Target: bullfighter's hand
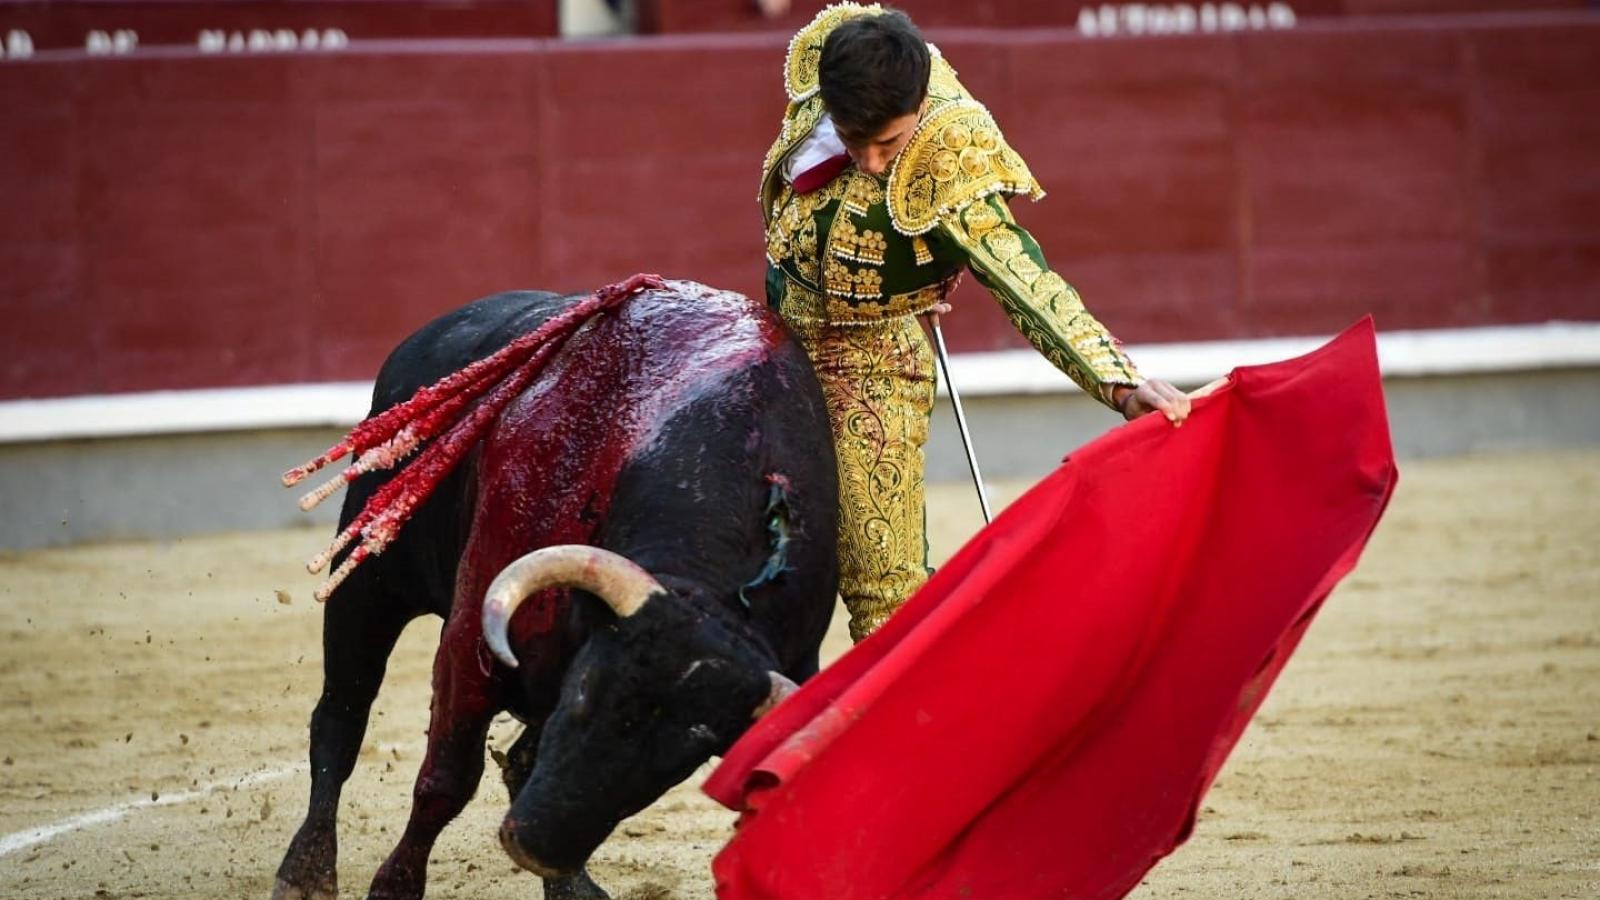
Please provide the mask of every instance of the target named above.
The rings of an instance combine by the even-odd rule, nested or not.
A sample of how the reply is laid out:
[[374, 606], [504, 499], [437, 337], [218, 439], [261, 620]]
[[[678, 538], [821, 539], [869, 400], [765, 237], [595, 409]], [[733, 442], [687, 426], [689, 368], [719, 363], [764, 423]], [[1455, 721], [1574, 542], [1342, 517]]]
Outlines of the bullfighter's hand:
[[1189, 396], [1166, 381], [1151, 379], [1135, 388], [1117, 388], [1114, 393], [1114, 399], [1126, 419], [1130, 421], [1148, 413], [1159, 412], [1175, 427], [1180, 426], [1190, 413], [1191, 405]]

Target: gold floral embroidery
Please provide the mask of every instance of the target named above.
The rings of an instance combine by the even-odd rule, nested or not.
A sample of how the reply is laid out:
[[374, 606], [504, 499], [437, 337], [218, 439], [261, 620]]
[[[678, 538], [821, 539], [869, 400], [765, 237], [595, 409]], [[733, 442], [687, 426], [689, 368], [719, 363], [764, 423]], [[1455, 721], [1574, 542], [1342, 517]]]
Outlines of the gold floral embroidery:
[[784, 64], [785, 90], [792, 101], [798, 101], [813, 95], [818, 89], [818, 79], [823, 45], [829, 33], [841, 23], [865, 15], [877, 15], [884, 12], [879, 4], [863, 5], [852, 3], [841, 3], [825, 7], [791, 39]]
[[802, 323], [814, 325], [826, 324], [842, 327], [881, 326], [891, 319], [914, 317], [926, 311], [945, 299], [959, 276], [910, 291], [889, 295], [880, 301], [858, 300], [850, 302], [831, 296], [826, 297], [787, 277], [784, 293], [780, 299], [779, 314], [792, 324]]
[[1000, 216], [988, 203], [976, 202], [969, 205], [962, 215], [968, 233], [975, 239], [981, 239], [991, 230], [1003, 222]]
[[936, 107], [924, 116], [905, 149], [897, 157], [889, 173], [886, 194], [890, 216], [896, 230], [907, 235], [923, 234], [937, 226], [940, 217], [956, 212], [974, 201], [995, 193], [1028, 193], [1036, 199], [1044, 194], [1021, 158], [1007, 145], [986, 109], [974, 100], [961, 99]]
[[1040, 275], [1044, 270], [1026, 254], [1020, 253], [1006, 261], [1007, 267], [1027, 284], [1031, 285]]
[[825, 109], [819, 97], [803, 103], [792, 104], [786, 113], [779, 135], [767, 152], [763, 164], [758, 201], [762, 206], [763, 216], [769, 223], [778, 213], [778, 203], [772, 198], [781, 186], [786, 186], [782, 179], [777, 176], [777, 171], [781, 163], [811, 131], [823, 116]]
[[946, 102], [972, 98], [960, 83], [955, 70], [934, 44], [929, 43], [929, 48], [933, 57], [931, 66], [928, 93], [932, 105], [937, 106]]
[[807, 215], [803, 224], [796, 235], [794, 263], [801, 276], [813, 284], [818, 284], [820, 279], [820, 269], [818, 247], [819, 236], [815, 216]]
[[840, 197], [843, 189], [839, 178], [819, 189], [806, 194], [795, 194], [787, 184], [782, 187], [775, 203], [775, 214], [767, 224], [767, 249], [769, 262], [780, 264], [792, 260], [792, 264], [809, 283], [817, 285], [820, 272], [818, 261], [818, 231], [815, 218], [817, 211]]
[[820, 294], [801, 285], [791, 278], [785, 278], [784, 292], [780, 298], [778, 310], [780, 316], [791, 325], [820, 324], [826, 320], [826, 309]]
[[1012, 231], [1008, 229], [991, 230], [982, 241], [999, 261], [1007, 261], [1024, 251], [1021, 239]]
[[[790, 256], [791, 241], [794, 229], [792, 223], [787, 227], [780, 227], [778, 222], [770, 222], [767, 231], [767, 258], [769, 262], [776, 263]], [[792, 192], [786, 184], [782, 189], [775, 203], [775, 218], [782, 220], [782, 211], [792, 200]]]
[[924, 532], [924, 452], [933, 397], [933, 355], [919, 325], [908, 317], [854, 329], [799, 322], [795, 329], [812, 362], [826, 399], [836, 448], [840, 494], [839, 552], [840, 592], [850, 616], [851, 636], [858, 641], [882, 624], [927, 578]]

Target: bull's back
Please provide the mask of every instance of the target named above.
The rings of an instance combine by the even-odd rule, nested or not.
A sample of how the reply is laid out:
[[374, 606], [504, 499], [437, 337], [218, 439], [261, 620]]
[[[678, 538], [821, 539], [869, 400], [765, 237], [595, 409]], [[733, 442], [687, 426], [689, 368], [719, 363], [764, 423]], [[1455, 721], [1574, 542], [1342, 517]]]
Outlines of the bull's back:
[[[644, 292], [580, 329], [535, 383], [505, 411], [482, 446], [469, 541], [459, 584], [464, 596], [479, 596], [502, 566], [534, 548], [563, 543], [595, 543], [624, 554], [657, 572], [679, 566], [699, 567], [715, 578], [752, 578], [771, 552], [763, 511], [769, 499], [768, 471], [806, 469], [796, 480], [819, 489], [803, 499], [832, 509], [834, 471], [820, 395], [803, 354], [774, 314], [749, 298], [687, 282], [670, 282], [667, 289]], [[518, 613], [522, 630], [554, 628], [562, 609]], [[831, 512], [817, 512], [829, 523], [818, 531], [832, 540]]]
[[536, 329], [552, 316], [571, 305], [577, 298], [539, 291], [512, 291], [485, 297], [439, 316], [403, 340], [382, 364], [376, 380], [371, 414], [375, 414], [407, 399], [418, 390], [494, 353], [515, 339]]
[[[728, 576], [758, 568], [767, 549], [766, 531], [746, 526], [764, 521], [769, 471], [805, 487], [797, 513], [829, 523], [813, 530], [832, 539], [833, 458], [819, 393], [803, 353], [775, 315], [753, 300], [688, 282], [671, 282], [667, 290], [647, 291], [590, 320], [574, 334], [535, 381], [503, 412], [481, 443], [420, 507], [387, 553], [362, 567], [413, 605], [444, 615], [457, 595], [477, 599], [501, 567], [530, 550], [559, 543], [600, 543], [654, 565], [725, 559], [736, 544], [738, 560], [727, 567]], [[541, 292], [514, 292], [490, 296], [444, 315], [407, 337], [385, 361], [375, 384], [373, 410], [376, 414], [529, 332], [579, 299]], [[357, 480], [345, 502], [345, 523], [393, 473], [380, 471]], [[525, 628], [552, 629], [562, 610], [518, 614]], [[815, 568], [826, 581], [833, 578], [831, 553]], [[682, 536], [699, 535], [689, 553], [679, 553]], [[707, 523], [735, 523], [733, 528], [705, 528]]]

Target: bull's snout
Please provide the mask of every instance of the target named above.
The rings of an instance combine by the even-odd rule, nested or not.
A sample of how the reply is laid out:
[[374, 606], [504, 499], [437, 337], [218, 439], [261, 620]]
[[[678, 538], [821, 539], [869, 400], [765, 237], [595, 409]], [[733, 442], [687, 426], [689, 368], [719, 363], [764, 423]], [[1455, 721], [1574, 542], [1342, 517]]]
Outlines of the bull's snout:
[[573, 869], [565, 869], [544, 863], [528, 848], [527, 830], [525, 825], [509, 814], [503, 821], [499, 834], [501, 845], [516, 864], [543, 878], [551, 878], [570, 873]]

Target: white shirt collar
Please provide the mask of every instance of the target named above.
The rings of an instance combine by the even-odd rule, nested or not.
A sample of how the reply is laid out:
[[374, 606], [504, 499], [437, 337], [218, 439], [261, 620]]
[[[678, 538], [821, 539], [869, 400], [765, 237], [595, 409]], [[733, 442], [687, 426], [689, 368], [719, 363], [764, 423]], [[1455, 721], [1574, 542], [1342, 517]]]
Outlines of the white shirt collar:
[[794, 152], [789, 155], [784, 165], [782, 174], [786, 181], [792, 183], [795, 177], [821, 163], [846, 152], [845, 146], [837, 134], [831, 116], [825, 113]]

